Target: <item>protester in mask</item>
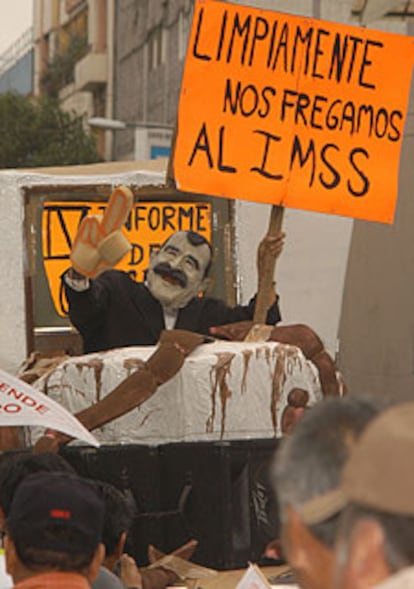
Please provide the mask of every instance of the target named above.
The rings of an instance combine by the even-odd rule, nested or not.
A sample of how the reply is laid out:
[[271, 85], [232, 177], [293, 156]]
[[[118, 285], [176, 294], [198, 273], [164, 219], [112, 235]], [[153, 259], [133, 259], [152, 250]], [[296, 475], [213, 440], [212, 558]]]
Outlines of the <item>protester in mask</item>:
[[[84, 339], [84, 353], [126, 346], [155, 345], [163, 329], [182, 329], [208, 335], [210, 327], [252, 319], [255, 305], [254, 297], [246, 306], [229, 307], [223, 301], [203, 295], [208, 274], [212, 261], [212, 249], [210, 243], [201, 235], [192, 231], [180, 231], [173, 234], [152, 256], [145, 283], [135, 282], [127, 273], [116, 270], [108, 270], [93, 278], [88, 278], [71, 268], [62, 277], [69, 305], [69, 317]], [[282, 249], [284, 236], [281, 232], [277, 237], [266, 236], [260, 248], [278, 257]], [[266, 322], [275, 325], [280, 319], [277, 296], [273, 290], [268, 295], [269, 305]], [[258, 257], [259, 272], [262, 257]]]

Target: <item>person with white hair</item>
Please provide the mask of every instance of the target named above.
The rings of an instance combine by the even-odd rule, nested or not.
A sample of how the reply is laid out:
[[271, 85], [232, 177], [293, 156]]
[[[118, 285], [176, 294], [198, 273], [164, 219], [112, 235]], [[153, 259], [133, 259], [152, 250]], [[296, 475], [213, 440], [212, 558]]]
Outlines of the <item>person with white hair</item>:
[[414, 585], [414, 471], [413, 467], [414, 445], [414, 402], [408, 402], [393, 406], [380, 413], [366, 428], [352, 450], [342, 473], [340, 484], [334, 489], [315, 497], [302, 506], [301, 517], [308, 525], [319, 525], [341, 512], [338, 535], [336, 540], [334, 573], [332, 587], [336, 589], [412, 589]]

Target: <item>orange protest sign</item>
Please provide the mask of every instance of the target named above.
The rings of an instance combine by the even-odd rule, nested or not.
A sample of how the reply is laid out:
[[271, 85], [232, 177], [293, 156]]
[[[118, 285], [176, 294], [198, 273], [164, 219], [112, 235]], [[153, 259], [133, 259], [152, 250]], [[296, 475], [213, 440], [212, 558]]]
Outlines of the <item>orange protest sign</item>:
[[[158, 249], [165, 240], [175, 231], [188, 230], [196, 231], [211, 241], [211, 204], [203, 202], [151, 201], [142, 201], [134, 204], [123, 229], [124, 234], [132, 245], [130, 252], [122, 259], [116, 268], [129, 273], [136, 280], [143, 280], [145, 271], [149, 265], [151, 252]], [[61, 274], [71, 266], [70, 257], [72, 245], [80, 223], [85, 215], [101, 215], [105, 209], [107, 202], [87, 201], [51, 201], [44, 203], [42, 217], [42, 257], [51, 296], [57, 313], [62, 317], [67, 313], [66, 302], [62, 299]]]
[[414, 51], [413, 38], [227, 3], [214, 0], [197, 0], [183, 77], [173, 166], [177, 186], [183, 190], [392, 223], [398, 190], [398, 168], [410, 86]]

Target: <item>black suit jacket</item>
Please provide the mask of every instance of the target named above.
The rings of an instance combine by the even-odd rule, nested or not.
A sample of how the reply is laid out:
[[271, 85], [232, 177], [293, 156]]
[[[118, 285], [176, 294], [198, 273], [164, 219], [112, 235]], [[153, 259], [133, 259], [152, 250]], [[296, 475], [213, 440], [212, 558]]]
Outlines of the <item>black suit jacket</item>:
[[[127, 273], [116, 270], [108, 270], [90, 282], [90, 288], [85, 291], [78, 292], [69, 287], [63, 278], [64, 286], [69, 305], [69, 318], [82, 335], [85, 353], [125, 346], [155, 345], [158, 341], [161, 332], [165, 327], [163, 310], [158, 300], [154, 298], [146, 286], [131, 279]], [[253, 319], [255, 298], [246, 306], [229, 307], [222, 301], [209, 297], [193, 299], [179, 311], [175, 328], [209, 335], [209, 327]], [[266, 323], [273, 324], [281, 320], [277, 302], [269, 310]]]

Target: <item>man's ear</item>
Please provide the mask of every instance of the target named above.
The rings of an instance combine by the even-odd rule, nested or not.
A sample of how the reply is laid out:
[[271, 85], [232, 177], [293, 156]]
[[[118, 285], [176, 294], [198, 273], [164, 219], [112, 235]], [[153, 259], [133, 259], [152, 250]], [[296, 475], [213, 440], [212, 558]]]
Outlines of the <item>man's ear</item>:
[[105, 556], [105, 547], [103, 543], [100, 543], [97, 548], [88, 569], [88, 578], [91, 583], [96, 580], [99, 573], [100, 568], [104, 560]]
[[290, 504], [286, 508], [286, 513], [287, 517], [283, 537], [283, 546], [285, 550], [289, 564], [296, 570], [302, 570], [308, 566], [308, 561], [311, 557], [306, 549], [304, 545], [304, 525], [295, 509]]
[[316, 549], [321, 559], [333, 559], [333, 555], [331, 551], [315, 537], [301, 519], [298, 513], [291, 505], [287, 506], [288, 526], [287, 534], [290, 536], [287, 539], [288, 544], [289, 560], [291, 562], [297, 561], [300, 566], [307, 566], [312, 563], [315, 567]]
[[317, 587], [331, 587], [333, 564], [333, 551], [319, 541], [303, 522], [295, 509], [291, 506], [287, 506], [286, 510], [287, 520], [283, 536], [284, 543], [283, 546], [286, 550], [287, 559], [293, 570], [294, 570], [300, 586], [312, 588]]
[[349, 546], [348, 567], [350, 573], [354, 579], [358, 579], [361, 587], [371, 587], [375, 586], [390, 576], [391, 572], [385, 556], [385, 539], [384, 532], [380, 525], [372, 519], [365, 518], [356, 523], [352, 533]]

